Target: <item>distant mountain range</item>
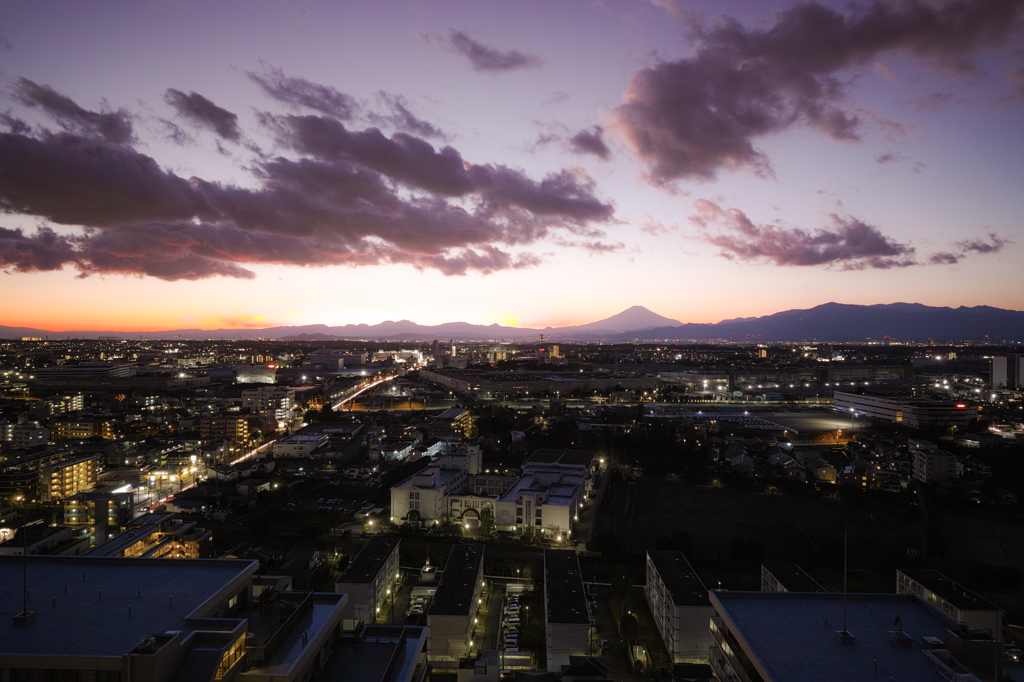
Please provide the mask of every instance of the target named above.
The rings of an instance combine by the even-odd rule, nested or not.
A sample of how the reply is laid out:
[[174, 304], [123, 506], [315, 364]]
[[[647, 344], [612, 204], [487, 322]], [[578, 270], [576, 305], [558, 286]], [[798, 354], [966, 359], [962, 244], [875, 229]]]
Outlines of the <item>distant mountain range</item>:
[[538, 340], [543, 332], [545, 341], [650, 341], [654, 340], [813, 341], [858, 342], [888, 338], [897, 341], [944, 342], [965, 340], [982, 341], [1024, 340], [1024, 312], [983, 306], [951, 308], [902, 303], [864, 306], [829, 303], [809, 309], [786, 311], [762, 317], [733, 319], [711, 324], [683, 323], [657, 314], [641, 306], [634, 306], [614, 316], [584, 325], [557, 328], [533, 329], [454, 322], [432, 326], [422, 325], [406, 320], [342, 326], [312, 325], [271, 327], [262, 329], [176, 330], [152, 332], [78, 331], [51, 331], [28, 328], [0, 326], [0, 338], [36, 337], [94, 339], [100, 337], [143, 339], [275, 339], [320, 340], [348, 339], [420, 341], [454, 339], [466, 341], [502, 340], [523, 342]]

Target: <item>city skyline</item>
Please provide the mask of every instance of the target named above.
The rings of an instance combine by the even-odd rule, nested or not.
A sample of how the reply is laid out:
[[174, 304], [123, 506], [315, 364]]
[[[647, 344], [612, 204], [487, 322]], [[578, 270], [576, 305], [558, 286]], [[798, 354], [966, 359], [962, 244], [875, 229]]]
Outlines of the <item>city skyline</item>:
[[1, 7], [0, 268], [6, 271], [0, 325], [138, 331], [358, 324], [407, 319], [426, 325], [455, 321], [536, 328], [592, 323], [637, 304], [682, 322], [710, 323], [836, 302], [867, 305], [901, 302], [1024, 310], [1019, 261], [1023, 186], [1024, 3], [987, 0], [886, 3], [693, 2], [656, 0], [647, 2], [481, 5], [459, 2], [375, 6], [146, 4], [11, 4]]

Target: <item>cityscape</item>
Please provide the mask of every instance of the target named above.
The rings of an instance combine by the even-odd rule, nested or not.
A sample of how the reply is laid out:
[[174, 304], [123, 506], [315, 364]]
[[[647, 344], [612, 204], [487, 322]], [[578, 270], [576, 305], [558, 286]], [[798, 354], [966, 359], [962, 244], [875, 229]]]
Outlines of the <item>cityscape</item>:
[[214, 3], [57, 0], [0, 7], [0, 682], [862, 682], [1000, 682], [1024, 679], [1024, 285], [1018, 251], [1024, 237], [1024, 0], [567, 0], [563, 2]]

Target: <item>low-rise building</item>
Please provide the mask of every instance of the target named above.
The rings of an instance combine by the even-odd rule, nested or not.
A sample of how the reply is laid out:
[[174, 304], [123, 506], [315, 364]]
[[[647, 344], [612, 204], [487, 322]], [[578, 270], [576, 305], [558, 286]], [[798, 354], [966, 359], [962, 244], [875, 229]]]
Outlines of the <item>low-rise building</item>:
[[964, 623], [968, 628], [988, 630], [996, 640], [1002, 640], [1002, 610], [976, 593], [939, 572], [931, 569], [903, 569], [897, 571], [897, 594], [914, 594], [926, 604], [958, 623]]
[[577, 552], [573, 550], [544, 550], [544, 572], [545, 624], [547, 667], [549, 671], [560, 670], [562, 665], [569, 665], [571, 656], [586, 656], [593, 653], [593, 633], [585, 589], [582, 578]]
[[376, 537], [370, 539], [356, 555], [335, 583], [335, 593], [348, 593], [352, 619], [369, 624], [376, 623], [378, 614], [392, 604], [397, 591], [397, 583], [399, 575], [399, 556], [400, 542], [399, 538]]
[[708, 663], [712, 640], [708, 627], [709, 620], [714, 613], [707, 590], [681, 551], [648, 550], [646, 554], [646, 566], [645, 597], [666, 647], [673, 663]]
[[916, 441], [911, 438], [910, 447], [910, 453], [912, 457], [913, 475], [916, 480], [922, 483], [942, 484], [956, 477], [958, 461], [954, 454], [940, 450], [928, 441]]
[[209, 556], [212, 539], [212, 533], [193, 522], [184, 521], [174, 513], [150, 513], [142, 516], [128, 523], [124, 532], [103, 543], [98, 545], [88, 552], [88, 556], [162, 558], [182, 559], [187, 558], [200, 558]]
[[449, 554], [440, 583], [427, 612], [427, 624], [428, 630], [427, 651], [428, 659], [445, 667], [455, 667], [459, 659], [469, 656], [475, 647], [480, 647], [481, 643], [474, 639], [474, 631], [477, 624], [477, 613], [482, 605], [484, 545], [453, 545]]
[[761, 564], [761, 590], [768, 592], [802, 592], [823, 593], [828, 592], [805, 571], [798, 564]]

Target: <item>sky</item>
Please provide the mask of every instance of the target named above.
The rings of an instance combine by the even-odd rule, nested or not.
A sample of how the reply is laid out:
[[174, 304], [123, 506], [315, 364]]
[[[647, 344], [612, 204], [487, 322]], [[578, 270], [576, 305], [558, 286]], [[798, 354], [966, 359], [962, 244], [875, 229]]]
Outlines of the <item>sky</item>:
[[0, 324], [48, 329], [141, 331], [364, 323], [409, 319], [424, 325], [453, 321], [535, 327], [588, 323], [638, 304], [681, 322], [714, 322], [836, 302], [855, 304], [910, 302], [952, 307], [985, 305], [1024, 311], [1024, 0], [911, 0], [795, 3], [758, 0], [320, 2], [76, 1], [0, 5]]

